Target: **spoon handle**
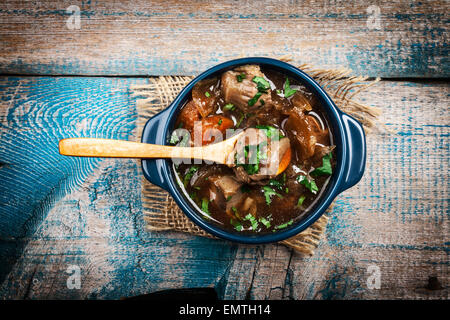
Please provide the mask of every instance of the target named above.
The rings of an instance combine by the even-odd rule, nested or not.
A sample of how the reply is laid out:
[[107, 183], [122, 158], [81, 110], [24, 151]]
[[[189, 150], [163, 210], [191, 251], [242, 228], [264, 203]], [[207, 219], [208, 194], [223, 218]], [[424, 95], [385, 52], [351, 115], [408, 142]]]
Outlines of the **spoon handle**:
[[196, 148], [188, 148], [149, 144], [129, 141], [108, 139], [88, 138], [67, 138], [59, 141], [59, 151], [61, 155], [73, 156], [92, 157], [123, 158], [193, 158], [202, 157], [201, 153], [196, 157]]

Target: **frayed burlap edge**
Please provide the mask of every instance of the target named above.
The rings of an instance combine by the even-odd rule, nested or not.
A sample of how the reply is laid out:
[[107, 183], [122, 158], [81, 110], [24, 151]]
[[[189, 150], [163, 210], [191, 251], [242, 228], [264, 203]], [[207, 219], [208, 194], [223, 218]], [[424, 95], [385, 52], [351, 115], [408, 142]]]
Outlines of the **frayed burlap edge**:
[[[331, 97], [339, 108], [346, 113], [350, 114], [362, 123], [367, 134], [373, 128], [376, 120], [380, 113], [379, 109], [364, 105], [354, 100], [357, 95], [380, 80], [378, 78], [369, 82], [367, 77], [351, 75], [351, 70], [345, 69], [315, 69], [309, 65], [303, 64], [298, 67], [307, 73], [319, 83]], [[205, 232], [188, 219], [179, 208], [169, 194], [165, 191], [143, 179], [142, 184], [142, 200], [144, 211], [144, 218], [147, 224], [147, 229], [151, 231], [180, 231], [195, 235], [214, 238], [211, 234]], [[164, 76], [155, 78], [149, 78], [149, 84], [132, 86], [133, 96], [140, 97], [137, 101], [137, 109], [138, 115], [136, 133], [138, 139], [147, 120], [157, 113], [165, 108], [174, 100], [176, 96], [193, 78], [185, 76]], [[307, 229], [295, 236], [281, 242], [297, 251], [308, 255], [312, 255], [325, 231], [328, 219], [327, 214], [323, 216]], [[279, 58], [280, 60], [289, 61], [289, 56]], [[328, 215], [332, 210], [332, 206], [327, 211]]]

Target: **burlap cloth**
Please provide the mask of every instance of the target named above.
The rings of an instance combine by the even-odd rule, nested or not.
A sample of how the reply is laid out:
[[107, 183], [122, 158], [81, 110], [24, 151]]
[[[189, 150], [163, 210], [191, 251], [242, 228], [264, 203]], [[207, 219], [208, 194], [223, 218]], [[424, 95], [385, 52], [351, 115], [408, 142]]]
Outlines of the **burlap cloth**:
[[[341, 110], [353, 116], [362, 123], [367, 134], [373, 126], [380, 111], [376, 108], [367, 106], [355, 101], [355, 96], [362, 92], [380, 79], [369, 81], [367, 77], [351, 75], [351, 71], [347, 69], [331, 69], [327, 70], [315, 69], [308, 65], [300, 65], [299, 69], [303, 70], [316, 80], [326, 91]], [[178, 207], [175, 202], [167, 192], [153, 185], [143, 178], [142, 183], [142, 199], [144, 215], [148, 230], [155, 231], [166, 231], [171, 230], [184, 232], [199, 236], [214, 238], [191, 222]], [[162, 76], [149, 79], [149, 83], [145, 85], [134, 86], [131, 88], [134, 96], [137, 96], [137, 111], [138, 115], [136, 136], [140, 139], [143, 127], [148, 119], [165, 108], [174, 100], [176, 96], [193, 78], [185, 76]], [[332, 212], [333, 204], [323, 216], [311, 226], [299, 234], [281, 242], [297, 251], [305, 254], [312, 255], [320, 240], [326, 228], [328, 219], [327, 215]], [[286, 56], [279, 60], [290, 60]]]

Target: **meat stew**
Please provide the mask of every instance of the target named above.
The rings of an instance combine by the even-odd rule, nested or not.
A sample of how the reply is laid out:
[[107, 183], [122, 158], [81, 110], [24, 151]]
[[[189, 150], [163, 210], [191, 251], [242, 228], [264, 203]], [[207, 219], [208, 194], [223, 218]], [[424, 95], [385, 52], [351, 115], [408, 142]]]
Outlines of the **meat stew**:
[[245, 65], [225, 72], [217, 77], [199, 81], [192, 90], [192, 98], [182, 108], [174, 125], [182, 130], [181, 135], [177, 130], [171, 135], [170, 143], [179, 146], [196, 146], [218, 142], [220, 138], [244, 130], [244, 135], [238, 141], [232, 155], [234, 165], [197, 163], [193, 160], [174, 161], [175, 172], [181, 189], [206, 220], [219, 224], [224, 229], [242, 233], [267, 233], [285, 229], [306, 215], [314, 206], [325, 189], [336, 165], [332, 133], [328, 125], [326, 116], [315, 96], [299, 82], [275, 70], [263, 68], [257, 65]]

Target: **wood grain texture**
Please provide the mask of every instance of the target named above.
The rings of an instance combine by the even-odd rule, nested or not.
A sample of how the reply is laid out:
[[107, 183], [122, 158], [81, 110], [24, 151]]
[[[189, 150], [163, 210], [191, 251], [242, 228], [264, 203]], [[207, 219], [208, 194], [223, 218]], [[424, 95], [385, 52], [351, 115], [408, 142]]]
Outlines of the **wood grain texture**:
[[22, 244], [26, 243], [28, 236], [32, 235], [55, 201], [80, 184], [92, 171], [99, 160], [90, 158], [74, 158], [59, 156], [58, 151], [58, 141], [63, 138], [85, 136], [89, 137], [126, 139], [134, 129], [135, 112], [134, 99], [129, 97], [129, 85], [142, 83], [146, 80], [95, 78], [91, 79], [75, 78], [28, 78], [2, 77], [0, 81], [0, 161], [3, 165], [0, 169], [0, 197], [1, 201], [0, 238], [2, 242], [1, 258], [5, 263], [0, 264], [1, 278], [15, 260]]
[[[0, 169], [0, 212], [1, 252], [6, 256], [13, 251], [18, 258], [15, 264], [1, 265], [5, 279], [0, 287], [0, 298], [120, 298], [168, 288], [214, 286], [222, 299], [331, 299], [384, 298], [449, 299], [449, 215], [448, 211], [449, 119], [450, 85], [443, 82], [400, 82], [382, 81], [361, 98], [366, 104], [380, 107], [383, 111], [380, 129], [372, 133], [368, 141], [368, 164], [365, 175], [359, 184], [339, 196], [324, 239], [313, 257], [301, 256], [280, 245], [245, 246], [217, 240], [199, 238], [177, 233], [145, 231], [140, 198], [141, 169], [138, 161], [111, 159], [98, 162], [62, 161], [52, 143], [68, 133], [72, 136], [80, 134], [106, 138], [130, 138], [133, 131], [135, 118], [134, 100], [129, 97], [128, 86], [145, 81], [141, 79], [87, 78], [23, 78], [5, 77], [0, 79], [0, 162], [5, 164]], [[67, 289], [67, 267], [74, 264], [80, 266], [82, 274], [81, 290]], [[381, 290], [371, 290], [366, 286], [369, 265], [379, 266], [381, 274]], [[437, 276], [444, 289], [433, 291], [424, 289], [430, 276]], [[96, 125], [82, 125], [84, 117]], [[37, 151], [26, 154], [20, 150], [33, 149]]]
[[[444, 0], [416, 1], [338, 1], [334, 0], [320, 1], [275, 0], [263, 1], [127, 1], [29, 1], [7, 0], [0, 3], [0, 73], [46, 75], [194, 75], [220, 62], [241, 56], [280, 56], [289, 53], [295, 57], [294, 64], [310, 63], [319, 67], [348, 67], [357, 73], [377, 77], [450, 77], [448, 40], [449, 2]], [[66, 23], [72, 15], [66, 11], [70, 4], [80, 7], [80, 29], [69, 30]], [[379, 9], [379, 26], [375, 21]]]

